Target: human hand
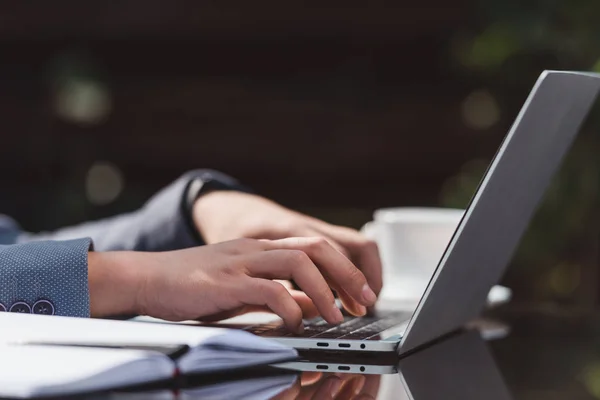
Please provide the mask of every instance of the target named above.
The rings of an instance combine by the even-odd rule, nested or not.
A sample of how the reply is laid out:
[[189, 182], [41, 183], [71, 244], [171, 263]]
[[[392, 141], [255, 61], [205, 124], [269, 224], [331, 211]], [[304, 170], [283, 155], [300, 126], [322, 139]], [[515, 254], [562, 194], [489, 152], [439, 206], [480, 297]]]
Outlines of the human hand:
[[[289, 237], [323, 237], [336, 249], [347, 257], [364, 273], [371, 288], [378, 295], [382, 287], [382, 267], [376, 243], [366, 238], [354, 229], [333, 225], [288, 209], [262, 197], [245, 193], [232, 191], [215, 191], [202, 195], [196, 202], [193, 209], [193, 218], [199, 231], [207, 243], [216, 243], [241, 238], [268, 239], [274, 240]], [[363, 310], [354, 308], [348, 296], [343, 291], [338, 294], [345, 308], [354, 315], [364, 315]]]
[[336, 374], [330, 373], [324, 374], [316, 372], [303, 372], [299, 380], [290, 388], [279, 394], [272, 400], [363, 400], [372, 400], [376, 399], [380, 387], [381, 375], [342, 374]]
[[242, 239], [217, 244], [182, 250], [158, 253], [124, 252], [102, 253], [90, 253], [89, 271], [91, 308], [93, 316], [103, 316], [131, 312], [173, 321], [222, 318], [246, 311], [248, 307], [266, 307], [281, 317], [288, 328], [298, 332], [302, 330], [302, 308], [297, 298], [275, 279], [293, 279], [325, 320], [330, 323], [340, 323], [344, 318], [336, 306], [330, 287], [346, 295], [354, 308], [370, 306], [375, 303], [376, 297], [360, 270], [322, 238], [288, 238], [279, 240], [264, 240]]

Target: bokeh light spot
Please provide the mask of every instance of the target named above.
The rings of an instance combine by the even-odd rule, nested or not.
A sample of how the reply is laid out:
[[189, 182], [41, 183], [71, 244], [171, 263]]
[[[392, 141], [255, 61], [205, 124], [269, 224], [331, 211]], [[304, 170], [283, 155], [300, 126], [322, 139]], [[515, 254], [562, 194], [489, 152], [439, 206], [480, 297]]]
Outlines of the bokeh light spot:
[[500, 120], [500, 110], [496, 100], [487, 90], [478, 90], [473, 92], [463, 101], [461, 113], [465, 125], [474, 130], [486, 130], [494, 126]]
[[570, 295], [577, 289], [581, 282], [581, 268], [578, 264], [560, 264], [556, 266], [550, 271], [549, 278], [549, 283], [550, 287], [555, 294], [562, 296]]
[[596, 398], [600, 398], [600, 363], [594, 363], [586, 367], [583, 374], [583, 381], [585, 386], [590, 394]]
[[106, 205], [116, 200], [121, 193], [124, 187], [124, 180], [122, 172], [114, 164], [106, 162], [96, 162], [90, 169], [87, 174], [86, 181], [86, 195], [89, 202], [95, 205]]
[[60, 117], [68, 121], [88, 125], [94, 125], [103, 122], [109, 115], [111, 108], [111, 98], [107, 87], [101, 83], [92, 80], [78, 79], [72, 79], [60, 84], [56, 91], [54, 103], [56, 112]]

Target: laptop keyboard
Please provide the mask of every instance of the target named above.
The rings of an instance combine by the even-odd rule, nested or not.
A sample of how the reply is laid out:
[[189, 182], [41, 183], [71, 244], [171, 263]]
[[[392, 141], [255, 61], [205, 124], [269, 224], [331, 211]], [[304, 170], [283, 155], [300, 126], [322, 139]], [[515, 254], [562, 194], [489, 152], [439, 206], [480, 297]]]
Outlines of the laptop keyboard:
[[405, 323], [411, 317], [412, 313], [408, 312], [399, 312], [378, 313], [378, 315], [370, 317], [345, 317], [344, 322], [337, 325], [329, 324], [320, 317], [311, 320], [305, 321], [305, 329], [303, 334], [297, 334], [290, 331], [280, 323], [274, 324], [264, 324], [247, 327], [245, 330], [256, 335], [268, 337], [287, 337], [310, 338], [337, 339], [367, 340], [376, 336], [387, 329]]

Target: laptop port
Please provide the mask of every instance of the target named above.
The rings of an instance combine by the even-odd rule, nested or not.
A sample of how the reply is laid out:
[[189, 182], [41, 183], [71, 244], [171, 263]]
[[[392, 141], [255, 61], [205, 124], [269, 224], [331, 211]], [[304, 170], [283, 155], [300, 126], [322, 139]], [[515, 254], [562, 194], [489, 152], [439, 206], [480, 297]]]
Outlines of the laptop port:
[[350, 348], [351, 346], [350, 344], [346, 343], [340, 343], [337, 345], [341, 348]]
[[348, 366], [338, 366], [338, 370], [343, 371], [350, 371], [351, 368]]
[[322, 342], [317, 342], [317, 346], [322, 347], [328, 347], [329, 345], [328, 343]]
[[327, 370], [330, 368], [326, 365], [318, 365], [315, 367], [319, 370]]

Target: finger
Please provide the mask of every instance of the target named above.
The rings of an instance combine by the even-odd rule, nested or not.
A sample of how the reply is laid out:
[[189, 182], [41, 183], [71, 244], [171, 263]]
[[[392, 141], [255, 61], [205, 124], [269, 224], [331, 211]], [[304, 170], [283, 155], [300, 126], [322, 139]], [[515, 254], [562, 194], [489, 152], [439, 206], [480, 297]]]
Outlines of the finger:
[[328, 225], [315, 227], [321, 234], [326, 236], [338, 243], [347, 250], [352, 260], [356, 261], [357, 265], [365, 275], [369, 284], [376, 294], [379, 294], [383, 286], [382, 273], [382, 265], [379, 251], [376, 242], [367, 238], [359, 232], [350, 228]]
[[284, 391], [280, 393], [271, 399], [272, 400], [297, 400], [298, 397], [301, 392], [302, 389], [299, 378], [298, 380], [297, 378], [293, 385]]
[[279, 280], [275, 279], [275, 281], [281, 284], [289, 290], [293, 290], [294, 288], [292, 284], [289, 280]]
[[378, 397], [377, 396], [379, 391], [381, 379], [381, 375], [364, 375], [365, 381], [362, 389], [361, 394], [367, 396], [366, 398], [374, 399]]
[[263, 252], [251, 257], [257, 257], [257, 259], [250, 261], [247, 268], [252, 275], [262, 278], [276, 279], [278, 278], [293, 279], [312, 301], [318, 310], [321, 316], [329, 323], [338, 324], [343, 321], [343, 316], [335, 304], [335, 299], [331, 290], [321, 272], [305, 252], [298, 250], [273, 250], [271, 251]]
[[[344, 308], [351, 314], [355, 316], [363, 316], [367, 313], [365, 307], [356, 301], [344, 290], [338, 285], [330, 279], [326, 279], [330, 285], [335, 289], [341, 301]], [[330, 245], [343, 254], [346, 258], [350, 258], [349, 252], [331, 238], [323, 237]], [[322, 233], [311, 229], [306, 229], [303, 236], [312, 237], [317, 237], [322, 236]]]
[[333, 248], [325, 239], [318, 237], [316, 238], [290, 238], [273, 241], [268, 244], [274, 248], [300, 250], [307, 254], [310, 258], [329, 279], [343, 289], [357, 301], [366, 306], [374, 305], [376, 299], [376, 295], [369, 286], [364, 275], [353, 263], [340, 253]]
[[[339, 296], [345, 309], [351, 314], [355, 316], [363, 316], [367, 313], [365, 307], [352, 298], [349, 294], [331, 279], [325, 276], [326, 281], [329, 285], [335, 289]], [[262, 241], [265, 242], [273, 242], [271, 241]], [[268, 249], [268, 247], [265, 248]]]
[[351, 258], [351, 255], [347, 249], [324, 231], [318, 228], [307, 227], [302, 230], [295, 236], [300, 237], [311, 237], [313, 238], [318, 237], [322, 237], [327, 240], [332, 247], [349, 259]]
[[317, 382], [322, 378], [323, 374], [323, 373], [319, 372], [305, 371], [306, 372], [302, 372], [300, 380], [303, 387], [304, 386], [311, 385]]
[[[241, 315], [254, 312], [273, 312], [270, 308], [265, 305], [247, 305], [237, 309], [225, 311], [205, 316], [198, 318], [199, 321], [208, 322], [220, 321]], [[300, 307], [302, 311], [304, 319], [311, 319], [319, 316], [320, 314], [312, 301], [304, 292], [286, 288]]]
[[283, 285], [271, 280], [256, 278], [251, 278], [244, 282], [244, 286], [240, 291], [240, 298], [243, 303], [254, 305], [265, 305], [282, 319], [287, 328], [295, 332], [302, 333], [304, 329], [302, 321], [302, 310], [290, 293]]
[[348, 311], [352, 315], [358, 317], [365, 316], [366, 312], [366, 308], [362, 305], [355, 301], [346, 291], [339, 287], [335, 287], [335, 289], [344, 309]]
[[308, 319], [316, 318], [320, 315], [318, 310], [311, 299], [304, 292], [296, 290], [289, 290], [293, 298], [297, 302], [301, 309], [303, 314], [303, 318]]
[[361, 394], [354, 398], [352, 399], [355, 400], [375, 400], [375, 397], [372, 396], [364, 393], [361, 393]]
[[340, 389], [342, 382], [340, 379], [335, 376], [329, 376], [321, 382], [317, 389], [314, 393], [311, 400], [319, 400], [332, 399], [336, 396]]
[[360, 375], [354, 376], [343, 385], [335, 399], [345, 400], [348, 399], [352, 399], [361, 392], [365, 380], [364, 376]]

